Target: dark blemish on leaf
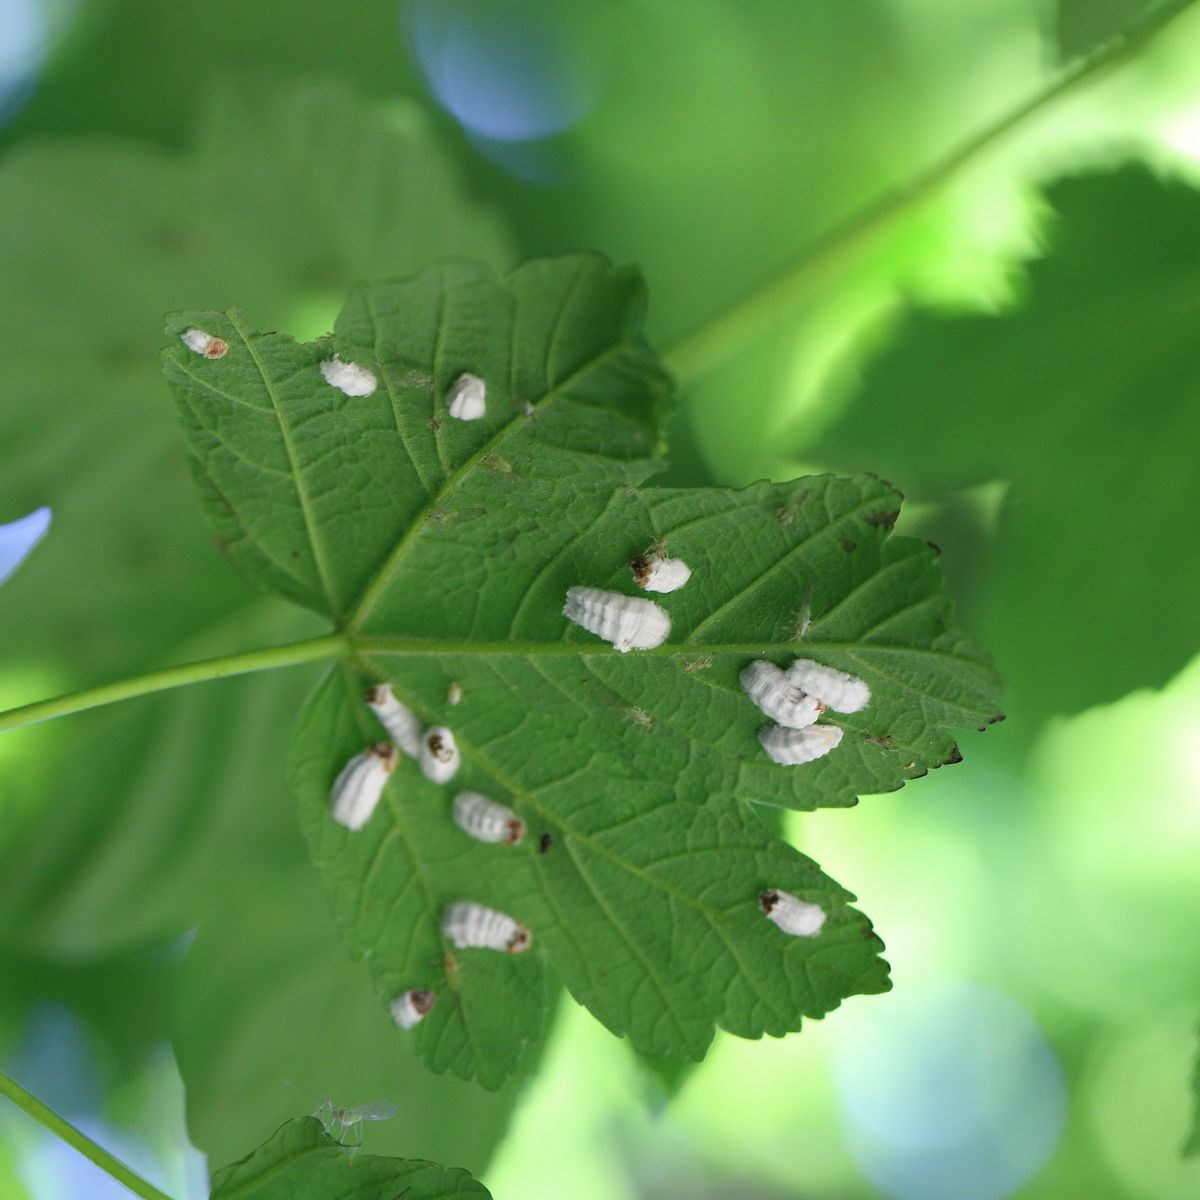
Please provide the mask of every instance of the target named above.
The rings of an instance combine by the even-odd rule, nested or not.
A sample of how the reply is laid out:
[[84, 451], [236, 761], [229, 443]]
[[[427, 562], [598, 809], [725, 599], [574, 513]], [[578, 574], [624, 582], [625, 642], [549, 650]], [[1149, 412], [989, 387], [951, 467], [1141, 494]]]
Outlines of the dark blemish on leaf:
[[917, 779], [925, 777], [928, 773], [928, 768], [922, 768], [910, 777], [913, 779]]
[[764, 913], [769, 915], [778, 903], [779, 899], [779, 892], [775, 889], [766, 889], [760, 894], [759, 901], [759, 907]]
[[428, 427], [435, 433], [440, 430], [441, 422], [435, 415], [431, 415], [427, 420]]
[[885, 479], [876, 473], [867, 470], [864, 474], [880, 483], [882, 485], [895, 492], [903, 498], [902, 494], [890, 480]]
[[899, 515], [899, 509], [893, 510], [880, 510], [867, 515], [865, 519], [867, 524], [873, 527], [890, 530], [894, 527]]
[[839, 536], [839, 543], [842, 549], [846, 554], [850, 554], [857, 548], [857, 543], [845, 536]]
[[935, 555], [941, 555], [942, 551], [941, 547], [933, 541], [927, 540], [926, 543], [929, 548], [933, 551]]
[[545, 855], [549, 850], [553, 843], [553, 837], [549, 832], [545, 832], [540, 835], [538, 846], [538, 854]]
[[435, 1006], [437, 998], [434, 991], [424, 988], [410, 990], [409, 999], [414, 1010], [421, 1016], [427, 1015]]
[[1006, 719], [1006, 714], [1002, 713], [998, 713], [988, 718], [986, 723], [990, 725], [991, 724], [1002, 722]]
[[649, 577], [652, 566], [651, 558], [644, 554], [636, 554], [629, 560], [629, 567], [635, 582], [640, 587], [644, 587]]
[[956, 742], [952, 747], [949, 757], [944, 761], [943, 765], [951, 765], [959, 763], [964, 759]]

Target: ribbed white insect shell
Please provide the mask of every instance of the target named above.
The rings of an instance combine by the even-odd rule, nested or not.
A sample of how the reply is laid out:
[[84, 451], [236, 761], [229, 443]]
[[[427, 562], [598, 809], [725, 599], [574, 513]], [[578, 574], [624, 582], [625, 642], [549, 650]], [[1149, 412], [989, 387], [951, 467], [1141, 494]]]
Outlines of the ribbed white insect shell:
[[359, 830], [366, 824], [377, 806], [387, 781], [399, 758], [396, 748], [390, 743], [376, 743], [351, 758], [335, 780], [331, 792], [331, 815], [336, 822], [351, 830]]
[[786, 672], [789, 683], [837, 712], [854, 713], [862, 710], [869, 703], [871, 695], [869, 686], [857, 677], [810, 660], [796, 659]]
[[748, 696], [765, 715], [780, 725], [795, 729], [805, 728], [813, 724], [825, 709], [825, 705], [789, 682], [786, 672], [768, 661], [759, 660], [751, 663], [740, 674], [741, 685]]
[[799, 765], [821, 758], [839, 745], [843, 736], [843, 729], [833, 725], [814, 725], [801, 729], [772, 725], [759, 730], [759, 740], [769, 757], [775, 762], [782, 765]]
[[670, 593], [684, 586], [690, 578], [692, 571], [683, 560], [663, 557], [657, 555], [650, 557], [639, 555], [634, 558], [630, 565], [637, 585], [648, 591], [659, 593]]
[[412, 758], [420, 758], [424, 731], [422, 724], [413, 712], [393, 695], [391, 685], [385, 682], [367, 689], [364, 700], [374, 712], [395, 744]]
[[437, 784], [444, 784], [454, 777], [459, 767], [461, 757], [452, 732], [445, 726], [433, 726], [426, 730], [423, 736], [420, 749], [419, 760], [422, 771], [428, 779]]
[[508, 915], [474, 902], [461, 901], [450, 904], [443, 912], [441, 920], [441, 932], [457, 949], [484, 948], [515, 954], [524, 952], [529, 948], [532, 938], [531, 932]]
[[651, 649], [665, 642], [671, 628], [671, 618], [656, 602], [642, 598], [625, 596], [618, 593], [590, 587], [579, 586], [568, 589], [563, 612], [568, 619], [612, 644], [618, 651], [626, 652], [632, 649]]
[[785, 932], [793, 936], [813, 937], [819, 934], [826, 920], [826, 913], [820, 906], [803, 901], [791, 894], [777, 889], [767, 889], [760, 896], [760, 907], [770, 920]]
[[322, 361], [319, 365], [320, 372], [327, 383], [351, 397], [364, 397], [373, 394], [377, 386], [376, 376], [369, 370], [355, 363], [342, 361], [336, 353], [331, 359]]
[[222, 359], [228, 351], [228, 343], [224, 340], [195, 327], [189, 327], [180, 334], [180, 339], [188, 349], [209, 359]]
[[470, 373], [462, 373], [452, 386], [446, 398], [450, 417], [465, 421], [480, 419], [486, 414], [486, 387], [482, 378]]
[[523, 821], [509, 808], [477, 792], [463, 791], [456, 796], [453, 804], [452, 813], [454, 821], [465, 833], [481, 842], [512, 845], [518, 844], [524, 838], [525, 828]]
[[410, 1029], [420, 1022], [435, 1006], [437, 997], [433, 991], [424, 988], [408, 989], [394, 998], [389, 1007], [392, 1018], [399, 1027], [406, 1030]]

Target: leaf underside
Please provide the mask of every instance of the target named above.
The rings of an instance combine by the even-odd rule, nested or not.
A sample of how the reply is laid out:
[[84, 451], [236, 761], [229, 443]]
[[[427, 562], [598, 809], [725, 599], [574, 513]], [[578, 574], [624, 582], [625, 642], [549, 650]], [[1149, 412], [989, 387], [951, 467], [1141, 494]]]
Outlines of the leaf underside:
[[[530, 262], [504, 279], [462, 263], [353, 291], [331, 337], [307, 344], [252, 330], [236, 311], [175, 314], [167, 332], [197, 327], [230, 343], [226, 357], [209, 361], [173, 342], [163, 356], [190, 443], [201, 498], [231, 559], [250, 577], [332, 618], [354, 647], [318, 687], [299, 717], [289, 771], [305, 832], [345, 940], [368, 964], [385, 999], [413, 986], [434, 989], [439, 1002], [412, 1033], [427, 1064], [497, 1087], [542, 1027], [549, 967], [604, 1024], [652, 1056], [700, 1059], [718, 1026], [743, 1036], [783, 1035], [850, 996], [888, 988], [880, 943], [848, 894], [768, 830], [749, 805], [844, 806], [959, 758], [949, 727], [979, 727], [996, 718], [998, 682], [984, 654], [954, 624], [933, 548], [890, 533], [901, 497], [879, 479], [819, 477], [742, 489], [642, 489], [660, 461], [668, 382], [640, 336], [644, 299], [640, 277], [591, 254]], [[737, 674], [757, 656], [784, 664], [799, 654], [851, 672], [870, 683], [873, 700], [860, 714], [834, 717], [846, 734], [837, 751], [802, 768], [772, 765], [755, 737], [764, 720], [740, 689]], [[425, 723], [451, 726], [464, 760], [451, 785], [432, 785], [410, 760], [400, 763], [367, 827], [351, 833], [329, 819], [329, 786], [346, 759], [383, 733], [361, 698], [364, 685], [386, 680]], [[566, 589], [583, 584], [635, 595], [628, 560], [662, 539], [694, 572], [682, 591], [657, 598], [673, 621], [664, 646], [623, 655], [562, 617]], [[442, 907], [463, 898], [508, 912], [533, 930], [531, 954], [449, 949], [437, 927]], [[467, 787], [514, 807], [530, 831], [518, 847], [476, 844], [449, 821], [450, 800]], [[756, 904], [764, 887], [782, 888], [826, 909], [821, 936], [792, 939], [765, 919]], [[350, 398], [324, 381], [318, 364], [334, 355], [373, 371], [380, 384], [371, 396]], [[445, 395], [464, 370], [487, 381], [487, 415], [469, 423], [450, 417]]]
[[395, 1200], [402, 1195], [405, 1200], [486, 1200], [491, 1194], [465, 1171], [424, 1161], [363, 1154], [332, 1139], [316, 1118], [306, 1116], [287, 1123], [251, 1155], [214, 1173], [211, 1200]]

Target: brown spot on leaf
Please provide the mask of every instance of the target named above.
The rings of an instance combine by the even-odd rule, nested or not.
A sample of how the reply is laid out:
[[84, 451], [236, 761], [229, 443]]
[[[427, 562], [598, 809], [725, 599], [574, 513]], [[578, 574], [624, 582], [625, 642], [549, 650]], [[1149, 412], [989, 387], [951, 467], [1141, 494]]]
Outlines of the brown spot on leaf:
[[540, 835], [538, 846], [538, 853], [543, 855], [547, 853], [553, 844], [553, 837], [549, 832], [545, 832]]
[[881, 510], [868, 514], [865, 519], [867, 524], [873, 527], [890, 530], [894, 527], [899, 515], [899, 509], [892, 510]]
[[849, 538], [844, 536], [839, 536], [839, 543], [843, 551], [847, 554], [851, 554], [857, 547], [857, 543]]
[[959, 763], [964, 759], [956, 742], [952, 747], [949, 757], [944, 761], [943, 765], [951, 765]]

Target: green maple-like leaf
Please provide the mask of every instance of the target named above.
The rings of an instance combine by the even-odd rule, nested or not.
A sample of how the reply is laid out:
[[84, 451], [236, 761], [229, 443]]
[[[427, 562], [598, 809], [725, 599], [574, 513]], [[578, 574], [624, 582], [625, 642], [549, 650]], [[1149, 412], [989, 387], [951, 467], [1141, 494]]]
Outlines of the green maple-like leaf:
[[[512, 1072], [544, 1021], [545, 962], [607, 1026], [654, 1056], [701, 1058], [717, 1025], [743, 1036], [782, 1035], [853, 995], [887, 988], [880, 943], [847, 894], [757, 820], [749, 801], [802, 809], [851, 803], [958, 757], [947, 726], [979, 726], [996, 715], [997, 680], [981, 651], [953, 625], [934, 553], [925, 543], [890, 535], [900, 497], [880, 480], [824, 477], [734, 491], [641, 488], [658, 467], [667, 381], [640, 335], [644, 293], [637, 273], [585, 254], [529, 263], [501, 281], [484, 269], [458, 264], [353, 292], [331, 337], [308, 344], [251, 330], [235, 311], [177, 314], [168, 332], [199, 328], [228, 342], [228, 354], [210, 361], [174, 342], [165, 352], [204, 503], [230, 556], [249, 576], [333, 618], [351, 651], [320, 684], [299, 718], [290, 771], [311, 849], [331, 893], [340, 930], [388, 998], [410, 987], [431, 988], [440, 999], [414, 1033], [426, 1062], [495, 1087]], [[759, 655], [785, 662], [799, 653], [857, 674], [872, 686], [872, 704], [839, 722], [847, 734], [837, 752], [799, 769], [772, 765], [755, 737], [764, 720], [739, 687], [738, 672]], [[426, 724], [451, 725], [465, 763], [451, 785], [435, 786], [409, 761], [396, 768], [376, 817], [353, 834], [329, 818], [330, 785], [343, 763], [382, 732], [361, 698], [364, 685], [385, 679]], [[564, 620], [565, 590], [578, 583], [632, 593], [629, 558], [661, 538], [693, 568], [688, 586], [662, 600], [674, 627], [658, 649], [624, 655]], [[533, 930], [533, 953], [450, 952], [438, 926], [445, 904], [468, 898], [512, 914]], [[449, 820], [449, 800], [461, 788], [474, 788], [517, 809], [531, 833], [517, 848], [474, 843]], [[821, 905], [828, 917], [819, 938], [789, 938], [761, 915], [757, 897], [772, 886]], [[487, 415], [469, 423], [449, 416], [445, 395], [464, 370], [487, 381]], [[325, 382], [318, 365], [336, 354], [378, 377], [373, 394], [350, 397]]]
[[284, 1124], [269, 1140], [245, 1158], [214, 1173], [210, 1200], [400, 1200], [486, 1200], [491, 1194], [465, 1171], [425, 1161], [364, 1154], [333, 1139], [315, 1117], [303, 1117]]

